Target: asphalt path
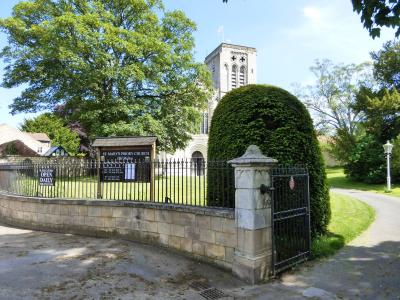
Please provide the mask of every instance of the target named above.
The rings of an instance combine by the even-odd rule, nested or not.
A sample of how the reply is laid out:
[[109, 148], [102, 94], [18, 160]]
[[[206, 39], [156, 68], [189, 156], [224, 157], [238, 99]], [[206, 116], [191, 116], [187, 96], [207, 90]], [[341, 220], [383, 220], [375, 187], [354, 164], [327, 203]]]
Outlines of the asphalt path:
[[[286, 274], [278, 281], [271, 283], [274, 287], [281, 290], [285, 287], [293, 293], [281, 297], [285, 299], [303, 298], [322, 299], [400, 299], [400, 198], [381, 194], [354, 190], [332, 189], [333, 192], [343, 194], [360, 200], [373, 207], [376, 212], [376, 218], [370, 227], [331, 258], [320, 261], [301, 268], [296, 272]], [[268, 299], [266, 291], [258, 294], [258, 299]]]

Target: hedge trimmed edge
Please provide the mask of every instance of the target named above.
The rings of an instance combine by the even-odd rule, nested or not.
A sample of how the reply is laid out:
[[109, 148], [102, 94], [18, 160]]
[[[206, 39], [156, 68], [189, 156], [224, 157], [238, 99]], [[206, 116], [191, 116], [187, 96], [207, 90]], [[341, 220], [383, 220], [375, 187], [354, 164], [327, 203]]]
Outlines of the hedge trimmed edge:
[[[264, 154], [278, 160], [280, 164], [286, 164], [290, 165], [299, 164], [306, 165], [309, 171], [310, 185], [311, 227], [313, 236], [325, 233], [330, 219], [329, 193], [323, 161], [311, 118], [305, 106], [294, 96], [285, 90], [274, 86], [266, 85], [249, 85], [230, 91], [221, 99], [214, 112], [209, 133], [208, 156], [209, 160], [229, 160], [241, 156], [249, 145], [254, 144], [260, 147]], [[212, 205], [215, 192], [212, 187], [218, 185], [217, 178], [209, 171], [209, 193], [210, 205]]]

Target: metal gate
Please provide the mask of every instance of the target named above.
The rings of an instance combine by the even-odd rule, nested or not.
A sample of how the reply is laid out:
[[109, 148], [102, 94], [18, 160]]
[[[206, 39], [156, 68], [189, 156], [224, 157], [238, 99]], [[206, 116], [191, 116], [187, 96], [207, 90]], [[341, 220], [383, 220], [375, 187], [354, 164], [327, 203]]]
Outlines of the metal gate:
[[310, 213], [309, 190], [309, 178], [307, 169], [303, 167], [277, 167], [272, 170], [271, 182], [272, 186], [272, 196], [273, 256], [273, 269], [274, 275], [286, 269], [307, 259], [310, 254], [310, 244], [311, 240], [310, 233]]

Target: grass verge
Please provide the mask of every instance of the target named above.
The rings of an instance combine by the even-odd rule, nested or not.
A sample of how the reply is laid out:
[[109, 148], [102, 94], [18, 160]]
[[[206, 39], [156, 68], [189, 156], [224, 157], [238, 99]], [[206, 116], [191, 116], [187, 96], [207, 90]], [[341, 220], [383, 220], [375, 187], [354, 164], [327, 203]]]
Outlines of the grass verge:
[[[165, 202], [165, 197], [170, 198], [170, 203], [201, 206], [206, 206], [207, 188], [207, 180], [206, 176], [156, 176], [154, 183], [154, 200], [151, 199], [151, 195], [150, 182], [102, 182], [101, 185], [103, 195], [102, 199], [109, 200], [125, 200], [144, 201]], [[41, 196], [49, 198], [74, 199], [90, 199], [97, 200], [97, 195], [98, 185], [96, 177], [74, 176], [69, 177], [55, 178], [54, 186], [39, 186], [37, 177], [20, 176], [18, 180], [14, 180], [5, 190], [11, 191], [16, 194], [30, 196]], [[223, 198], [221, 204], [225, 203]]]
[[335, 167], [333, 168], [326, 168], [328, 183], [331, 187], [341, 188], [348, 189], [355, 189], [364, 191], [368, 191], [378, 193], [387, 194], [393, 196], [400, 196], [400, 187], [396, 185], [392, 185], [392, 191], [389, 193], [386, 192], [386, 184], [370, 184], [354, 181], [350, 179], [345, 176], [343, 168], [339, 167]]
[[363, 232], [373, 221], [375, 217], [375, 212], [372, 207], [356, 199], [336, 193], [331, 192], [331, 205], [332, 215], [330, 223], [328, 227], [329, 233], [313, 240], [312, 245], [312, 257], [317, 258], [330, 256]]

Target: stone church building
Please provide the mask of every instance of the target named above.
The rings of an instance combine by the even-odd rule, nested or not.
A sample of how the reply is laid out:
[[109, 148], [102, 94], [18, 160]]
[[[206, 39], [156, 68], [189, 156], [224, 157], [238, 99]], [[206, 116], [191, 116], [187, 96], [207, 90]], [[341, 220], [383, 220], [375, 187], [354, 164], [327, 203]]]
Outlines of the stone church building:
[[207, 160], [208, 133], [213, 113], [219, 101], [225, 94], [233, 89], [249, 84], [256, 84], [256, 49], [251, 47], [222, 43], [205, 58], [205, 63], [209, 68], [212, 74], [212, 78], [215, 92], [212, 97], [208, 102], [208, 109], [202, 115], [202, 122], [199, 133], [192, 135], [192, 139], [188, 144], [186, 148], [175, 152], [174, 154], [160, 153], [159, 157], [162, 159], [186, 159]]

